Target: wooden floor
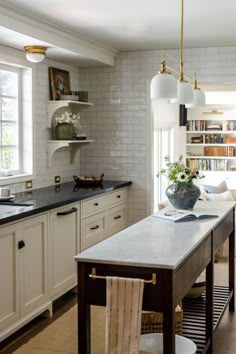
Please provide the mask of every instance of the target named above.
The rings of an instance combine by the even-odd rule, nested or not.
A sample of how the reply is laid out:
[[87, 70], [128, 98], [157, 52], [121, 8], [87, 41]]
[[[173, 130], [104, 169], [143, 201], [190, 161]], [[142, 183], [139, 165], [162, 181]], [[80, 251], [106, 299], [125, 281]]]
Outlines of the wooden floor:
[[[20, 348], [32, 338], [40, 334], [44, 328], [46, 328], [59, 318], [76, 304], [77, 298], [75, 293], [70, 292], [64, 296], [53, 304], [53, 318], [51, 319], [40, 316], [31, 322], [23, 328], [1, 343], [0, 344], [0, 354], [9, 354], [13, 353]], [[227, 310], [215, 334], [214, 347], [214, 354], [231, 354], [236, 353], [236, 313], [231, 313]], [[228, 264], [225, 260], [215, 264], [215, 285], [227, 285]], [[63, 351], [63, 349], [59, 351], [51, 347], [47, 354], [61, 353], [68, 354], [77, 354], [76, 350], [73, 352]], [[31, 354], [40, 353], [32, 350]], [[97, 353], [101, 354], [105, 353]]]
[[[28, 324], [2, 342], [0, 345], [0, 354], [9, 354], [13, 353], [18, 349], [24, 344], [28, 342], [31, 338], [42, 332], [42, 330], [51, 325], [55, 321], [59, 318], [77, 303], [77, 294], [73, 291], [69, 292], [58, 300], [54, 302], [53, 307], [53, 317], [51, 318], [43, 316], [39, 316]], [[52, 347], [52, 351], [47, 354], [52, 354], [57, 353]], [[63, 353], [66, 354], [77, 354], [75, 353]], [[30, 354], [34, 354], [33, 352]]]

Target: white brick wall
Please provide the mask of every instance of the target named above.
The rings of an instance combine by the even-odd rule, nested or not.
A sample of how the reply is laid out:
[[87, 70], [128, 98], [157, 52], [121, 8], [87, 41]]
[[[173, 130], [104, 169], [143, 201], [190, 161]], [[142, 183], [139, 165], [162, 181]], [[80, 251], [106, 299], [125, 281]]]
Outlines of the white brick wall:
[[[89, 138], [95, 139], [95, 143], [81, 150], [81, 174], [98, 174], [105, 173], [105, 178], [110, 179], [132, 180], [133, 184], [130, 195], [129, 208], [129, 224], [135, 222], [146, 216], [146, 204], [147, 192], [146, 183], [149, 179], [150, 171], [146, 170], [147, 158], [147, 143], [151, 133], [146, 130], [146, 120], [151, 118], [146, 114], [150, 101], [146, 95], [146, 86], [159, 69], [162, 52], [158, 50], [151, 51], [141, 51], [123, 52], [116, 58], [114, 67], [80, 69], [80, 86], [89, 91], [89, 100], [95, 104], [93, 108], [82, 113], [82, 124]], [[199, 82], [213, 82], [236, 81], [236, 47], [225, 47], [221, 48], [198, 48], [185, 50], [185, 71], [187, 75], [193, 77], [193, 72], [197, 71]], [[179, 50], [170, 50], [169, 55], [178, 59]], [[167, 58], [167, 64], [173, 67], [173, 61]]]
[[[147, 192], [146, 185], [150, 172], [146, 170], [147, 158], [147, 145], [150, 134], [146, 129], [147, 111], [150, 101], [146, 94], [146, 85], [159, 69], [162, 53], [158, 50], [149, 50], [151, 51], [123, 52], [116, 58], [114, 67], [84, 68], [80, 69], [64, 64], [52, 61], [47, 59], [40, 64], [35, 65], [35, 76], [36, 80], [34, 92], [35, 96], [35, 159], [36, 163], [35, 178], [33, 182], [34, 188], [46, 186], [54, 183], [54, 175], [60, 175], [62, 182], [72, 180], [72, 174], [89, 174], [98, 175], [105, 172], [105, 179], [132, 180], [133, 184], [130, 192], [129, 205], [129, 224], [135, 222], [146, 216], [146, 204]], [[95, 106], [81, 112], [81, 123], [88, 138], [94, 139], [95, 143], [81, 149], [81, 163], [69, 164], [69, 151], [61, 150], [55, 153], [51, 169], [47, 165], [47, 141], [51, 135], [46, 124], [46, 110], [49, 92], [48, 66], [60, 68], [70, 72], [72, 85], [72, 89], [89, 90], [89, 99]], [[185, 71], [189, 76], [188, 67], [197, 72], [199, 81], [204, 82], [213, 82], [236, 81], [236, 47], [224, 47], [220, 48], [198, 48], [185, 50]], [[0, 61], [13, 62], [17, 59], [21, 65], [31, 66], [26, 60], [23, 52], [7, 47], [0, 46]], [[12, 192], [24, 189], [23, 183], [12, 187]], [[179, 50], [167, 51], [173, 57], [178, 58]], [[167, 60], [170, 66], [174, 66], [171, 60]]]

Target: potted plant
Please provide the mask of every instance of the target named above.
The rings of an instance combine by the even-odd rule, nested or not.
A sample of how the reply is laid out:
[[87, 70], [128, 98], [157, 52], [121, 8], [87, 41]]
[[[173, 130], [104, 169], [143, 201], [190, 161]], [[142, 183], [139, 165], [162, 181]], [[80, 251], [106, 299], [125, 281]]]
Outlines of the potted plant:
[[71, 112], [66, 111], [66, 112], [60, 115], [55, 117], [56, 124], [55, 129], [55, 133], [57, 141], [58, 140], [71, 140], [74, 133], [74, 123], [80, 118], [79, 114], [74, 114]]
[[165, 174], [172, 183], [167, 187], [166, 192], [167, 197], [173, 206], [178, 209], [193, 209], [194, 206], [201, 193], [200, 189], [192, 182], [196, 179], [202, 178], [205, 176], [200, 176], [199, 171], [195, 169], [191, 169], [183, 163], [183, 156], [181, 155], [178, 161], [174, 162], [170, 162], [169, 156], [165, 157], [166, 164], [166, 168], [161, 170], [160, 173]]

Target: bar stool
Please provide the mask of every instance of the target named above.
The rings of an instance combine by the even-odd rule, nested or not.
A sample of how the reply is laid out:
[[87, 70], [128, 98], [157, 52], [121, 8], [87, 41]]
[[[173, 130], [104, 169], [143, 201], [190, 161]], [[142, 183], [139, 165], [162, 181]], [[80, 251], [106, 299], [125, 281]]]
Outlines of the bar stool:
[[[161, 333], [150, 333], [142, 335], [141, 334], [140, 344], [140, 348], [139, 346], [140, 353], [144, 353], [163, 354], [163, 334]], [[196, 354], [197, 348], [195, 343], [189, 339], [185, 337], [177, 335], [175, 335], [176, 354]]]

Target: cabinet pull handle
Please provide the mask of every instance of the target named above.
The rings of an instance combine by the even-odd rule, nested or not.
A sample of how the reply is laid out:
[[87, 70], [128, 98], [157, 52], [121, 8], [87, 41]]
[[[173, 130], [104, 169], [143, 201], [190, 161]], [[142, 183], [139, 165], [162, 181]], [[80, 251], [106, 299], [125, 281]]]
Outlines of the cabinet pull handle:
[[114, 217], [115, 220], [121, 218], [121, 215], [119, 215], [117, 216]]
[[73, 213], [77, 211], [77, 208], [73, 207], [70, 209], [70, 210], [62, 212], [57, 212], [57, 216], [62, 216], [67, 215]]
[[89, 229], [94, 230], [99, 228], [99, 225], [94, 226], [96, 227], [92, 227]]
[[94, 206], [98, 206], [98, 203], [94, 203]]
[[117, 198], [121, 198], [121, 196], [119, 195], [117, 195]]
[[25, 247], [25, 242], [22, 240], [18, 242], [18, 249], [20, 249], [24, 247]]

